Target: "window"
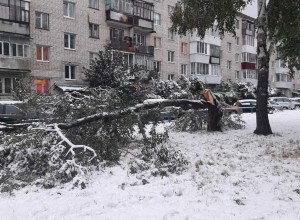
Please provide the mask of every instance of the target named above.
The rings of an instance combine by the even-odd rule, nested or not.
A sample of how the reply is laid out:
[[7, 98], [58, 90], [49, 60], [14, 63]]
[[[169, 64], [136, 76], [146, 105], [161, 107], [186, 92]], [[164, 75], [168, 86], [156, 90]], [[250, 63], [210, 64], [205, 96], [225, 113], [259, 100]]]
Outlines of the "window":
[[214, 64], [212, 64], [211, 67], [211, 75], [216, 75], [217, 76], [221, 75], [221, 69], [220, 65]]
[[188, 53], [188, 44], [184, 42], [182, 42], [181, 45], [181, 53], [186, 54]]
[[13, 83], [14, 85], [13, 80], [14, 82], [13, 78], [0, 78], [0, 94], [10, 94], [13, 88]]
[[232, 62], [231, 61], [227, 61], [227, 69], [231, 69], [232, 67]]
[[75, 79], [75, 74], [76, 66], [71, 65], [67, 65], [66, 67], [65, 65], [65, 78], [66, 80], [70, 80]]
[[241, 79], [241, 77], [239, 71], [235, 71], [235, 79]]
[[240, 38], [239, 37], [235, 37], [236, 46], [237, 45], [239, 45]]
[[168, 51], [168, 62], [172, 62], [173, 64], [174, 60], [175, 52], [173, 51]]
[[110, 28], [110, 40], [121, 41], [123, 41], [124, 37], [124, 30], [120, 29], [112, 28]]
[[90, 8], [99, 9], [99, 0], [89, 0], [89, 6]]
[[252, 36], [247, 35], [243, 37], [243, 45], [245, 45], [254, 46], [255, 42], [255, 38]]
[[238, 53], [236, 53], [235, 56], [235, 61], [238, 62], [239, 62], [240, 58], [238, 57], [240, 57]]
[[171, 28], [169, 28], [168, 31], [168, 39], [174, 40], [175, 36], [174, 32], [171, 31]]
[[26, 1], [21, 0], [15, 1], [9, 0], [11, 1], [5, 0], [0, 0], [0, 18], [1, 18], [13, 21], [29, 23], [29, 7], [30, 3]]
[[40, 61], [49, 61], [49, 47], [41, 46], [37, 46], [36, 49], [37, 60]]
[[242, 62], [245, 62], [256, 63], [256, 54], [253, 54], [244, 52], [243, 54], [242, 52]]
[[40, 12], [36, 12], [36, 22], [35, 26], [36, 28], [45, 29], [49, 29], [49, 14]]
[[237, 29], [241, 28], [239, 27], [240, 25], [239, 24], [239, 20], [237, 19], [235, 19], [235, 28]]
[[65, 2], [67, 1], [63, 2], [63, 12], [64, 16], [72, 18], [75, 18], [75, 4], [70, 2]]
[[161, 25], [161, 15], [158, 13], [154, 13], [154, 24], [157, 25]]
[[168, 5], [168, 15], [171, 16], [173, 14], [174, 10], [174, 6]]
[[168, 74], [168, 80], [174, 80], [175, 79], [175, 75], [173, 74]]
[[207, 64], [195, 62], [192, 62], [191, 65], [191, 74], [193, 74], [208, 75], [209, 73], [209, 65]]
[[210, 46], [210, 55], [214, 57], [220, 57], [220, 47], [219, 46], [211, 45]]
[[146, 45], [146, 36], [143, 34], [135, 33], [133, 36], [133, 42], [137, 45]]
[[154, 70], [159, 73], [160, 71], [161, 73], [161, 61], [154, 61]]
[[181, 73], [182, 75], [186, 75], [187, 73], [187, 64], [182, 64], [181, 67]]
[[49, 92], [49, 90], [50, 80], [46, 79], [39, 79], [37, 80], [36, 81], [36, 90], [38, 94], [48, 94]]
[[161, 38], [159, 37], [154, 37], [154, 48], [161, 48]]
[[90, 62], [91, 62], [96, 59], [99, 59], [99, 57], [98, 53], [93, 52], [89, 52], [89, 56]]
[[91, 23], [89, 23], [89, 37], [94, 38], [98, 38], [99, 40], [99, 25]]
[[64, 47], [67, 49], [75, 49], [75, 36], [77, 35], [71, 34], [66, 34], [65, 32], [64, 37]]
[[197, 42], [197, 53], [208, 54], [207, 51], [207, 43], [201, 42]]
[[18, 44], [13, 43], [9, 45], [11, 45], [11, 54], [9, 55], [13, 56], [22, 57], [27, 57], [28, 55], [28, 47], [29, 49], [28, 45]]
[[242, 70], [242, 76], [239, 76], [245, 79], [257, 79], [257, 74], [256, 70]]
[[232, 48], [232, 44], [228, 42], [227, 45], [227, 51], [230, 52], [231, 52]]

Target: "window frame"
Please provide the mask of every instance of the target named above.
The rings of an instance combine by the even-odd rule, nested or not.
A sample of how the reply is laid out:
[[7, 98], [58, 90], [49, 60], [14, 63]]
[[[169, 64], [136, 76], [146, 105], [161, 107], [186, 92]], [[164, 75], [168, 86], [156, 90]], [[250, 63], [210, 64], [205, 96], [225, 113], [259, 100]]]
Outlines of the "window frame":
[[[36, 11], [35, 14], [35, 28], [38, 29], [49, 30], [49, 14], [47, 13], [42, 12], [38, 11]], [[44, 22], [43, 24], [43, 22], [45, 18], [43, 17], [46, 16], [47, 20], [47, 27], [43, 27]], [[39, 26], [37, 22], [38, 18], [38, 14], [40, 14], [40, 17]]]
[[[36, 61], [43, 62], [48, 62], [50, 61], [50, 57], [49, 55], [50, 51], [50, 47], [48, 46], [36, 45]], [[38, 59], [38, 48], [41, 48], [41, 59]], [[48, 59], [46, 60], [44, 55], [45, 51], [46, 48], [47, 50], [47, 57]]]
[[156, 12], [155, 11], [153, 17], [154, 15], [154, 25], [161, 25], [161, 14]]
[[[64, 49], [72, 50], [76, 50], [76, 34], [68, 33], [64, 33]], [[74, 46], [72, 49], [71, 44], [71, 39], [72, 35], [74, 38]], [[67, 42], [68, 46], [66, 47], [65, 45], [66, 41], [65, 43], [65, 38], [66, 34], [68, 37], [68, 44]]]
[[[91, 23], [89, 23], [89, 38], [100, 39], [100, 29], [99, 24]], [[96, 26], [97, 30], [95, 28]], [[96, 32], [96, 36], [95, 34]]]
[[[63, 1], [63, 13], [64, 17], [72, 19], [75, 19], [75, 6], [76, 6], [74, 2], [67, 1]], [[71, 16], [70, 10], [71, 10], [70, 8], [71, 4], [73, 7], [73, 13]], [[67, 8], [66, 7], [67, 13], [68, 14], [65, 14], [65, 4]]]
[[[65, 72], [64, 70], [65, 78], [64, 76], [65, 80], [76, 80], [76, 70], [77, 66], [71, 64], [69, 65], [65, 65]], [[73, 74], [73, 78], [72, 75], [72, 70], [74, 70]], [[68, 68], [68, 72], [67, 74], [66, 68]], [[68, 78], [67, 76], [68, 73]]]
[[168, 62], [170, 63], [174, 63], [175, 61], [175, 51], [168, 51]]
[[[89, 0], [89, 7], [88, 5], [89, 8], [99, 10], [100, 9], [99, 4], [99, 0]], [[97, 6], [94, 6], [95, 5]]]
[[161, 37], [154, 37], [154, 48], [157, 49], [161, 49], [161, 41], [162, 41]]

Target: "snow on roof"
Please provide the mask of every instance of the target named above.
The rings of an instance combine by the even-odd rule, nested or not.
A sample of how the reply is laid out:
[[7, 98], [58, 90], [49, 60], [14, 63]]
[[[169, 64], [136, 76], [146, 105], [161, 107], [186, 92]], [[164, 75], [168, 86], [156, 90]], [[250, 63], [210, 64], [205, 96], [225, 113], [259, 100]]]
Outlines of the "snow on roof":
[[59, 88], [64, 92], [75, 91], [85, 91], [88, 87], [89, 86], [83, 85], [55, 85]]
[[20, 101], [14, 101], [10, 100], [6, 100], [4, 101], [0, 101], [0, 104], [20, 104], [24, 102]]

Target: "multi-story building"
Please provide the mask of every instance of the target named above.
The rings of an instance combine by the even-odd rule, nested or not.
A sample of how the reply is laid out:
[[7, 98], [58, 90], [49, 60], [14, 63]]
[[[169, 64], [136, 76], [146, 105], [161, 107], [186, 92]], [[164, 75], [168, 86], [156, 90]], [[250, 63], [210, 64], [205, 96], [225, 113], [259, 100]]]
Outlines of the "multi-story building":
[[22, 77], [30, 72], [31, 67], [30, 62], [30, 18], [29, 14], [30, 10], [30, 0], [21, 0], [17, 1], [7, 0], [1, 0], [0, 3], [0, 99], [5, 99], [9, 98], [14, 85], [15, 80]]
[[[108, 46], [113, 50], [121, 51], [124, 55], [124, 59], [130, 64], [137, 64], [150, 70], [154, 69], [159, 72], [161, 80], [176, 80], [182, 75], [189, 77], [196, 77], [209, 85], [217, 85], [223, 80], [231, 79], [256, 84], [257, 80], [254, 19], [240, 13], [236, 19], [236, 37], [226, 33], [221, 39], [218, 35], [218, 31], [213, 27], [207, 31], [205, 36], [202, 40], [196, 33], [180, 36], [170, 31], [171, 24], [170, 15], [173, 11], [177, 0], [84, 0], [30, 0], [0, 0], [0, 98], [7, 98], [14, 84], [14, 79], [29, 73], [34, 77], [34, 89], [39, 93], [47, 93], [51, 91], [79, 90], [87, 86], [84, 76], [84, 67], [88, 67], [91, 59], [96, 58], [98, 50], [104, 50]], [[294, 84], [294, 89], [299, 88], [298, 84]], [[13, 3], [18, 1], [18, 5]]]

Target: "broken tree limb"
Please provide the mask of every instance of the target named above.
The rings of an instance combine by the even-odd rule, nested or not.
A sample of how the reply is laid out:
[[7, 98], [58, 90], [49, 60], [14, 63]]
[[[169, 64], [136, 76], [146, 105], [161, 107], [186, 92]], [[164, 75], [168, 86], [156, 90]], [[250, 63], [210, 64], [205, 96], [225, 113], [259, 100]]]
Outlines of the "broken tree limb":
[[142, 104], [138, 104], [132, 107], [130, 107], [120, 110], [109, 112], [111, 113], [105, 112], [99, 113], [85, 117], [77, 119], [71, 122], [58, 124], [58, 128], [63, 129], [67, 129], [87, 124], [95, 121], [115, 118], [124, 116], [139, 112], [143, 110], [152, 109], [156, 107], [159, 107], [174, 106], [183, 108], [184, 110], [191, 109], [203, 109], [207, 108], [211, 104], [206, 101], [202, 100], [196, 100], [178, 99], [174, 100], [166, 99], [148, 99], [150, 100], [145, 100]]

